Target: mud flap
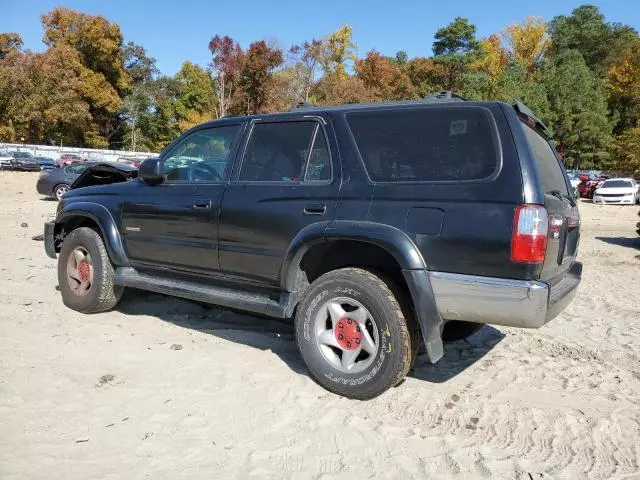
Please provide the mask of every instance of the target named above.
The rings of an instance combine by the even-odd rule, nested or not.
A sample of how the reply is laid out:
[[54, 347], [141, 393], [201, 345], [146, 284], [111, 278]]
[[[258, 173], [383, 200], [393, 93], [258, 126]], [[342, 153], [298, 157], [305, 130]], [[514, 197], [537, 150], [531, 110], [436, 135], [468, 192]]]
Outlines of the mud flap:
[[437, 308], [435, 298], [428, 275], [428, 271], [421, 269], [414, 270], [403, 270], [403, 275], [410, 291], [426, 350], [430, 362], [435, 363], [442, 358], [443, 354], [442, 330], [444, 324]]

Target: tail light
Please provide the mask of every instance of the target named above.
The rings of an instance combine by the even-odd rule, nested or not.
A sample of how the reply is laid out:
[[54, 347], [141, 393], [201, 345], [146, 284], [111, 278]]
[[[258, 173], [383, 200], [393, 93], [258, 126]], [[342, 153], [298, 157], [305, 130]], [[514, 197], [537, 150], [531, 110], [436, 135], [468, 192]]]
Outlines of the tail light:
[[525, 204], [517, 206], [514, 216], [514, 223], [511, 246], [511, 260], [515, 262], [526, 263], [540, 263], [544, 262], [547, 245], [548, 225], [548, 217], [546, 209], [540, 205], [533, 205]]

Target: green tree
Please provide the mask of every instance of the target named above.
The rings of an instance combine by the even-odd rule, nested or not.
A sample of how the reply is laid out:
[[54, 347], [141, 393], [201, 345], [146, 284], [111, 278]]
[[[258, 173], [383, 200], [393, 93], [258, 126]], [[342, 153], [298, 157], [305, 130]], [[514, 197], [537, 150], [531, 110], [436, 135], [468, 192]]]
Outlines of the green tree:
[[131, 78], [134, 85], [152, 81], [155, 76], [160, 73], [156, 65], [156, 59], [148, 56], [147, 52], [143, 47], [132, 42], [128, 42], [123, 49], [123, 60], [125, 69]]
[[611, 159], [607, 167], [629, 173], [640, 171], [640, 128], [633, 128], [623, 132], [621, 135], [617, 136], [611, 146]]
[[435, 35], [435, 41], [433, 45], [434, 59], [439, 63], [443, 65], [446, 71], [446, 89], [453, 90], [459, 88], [462, 75], [467, 71], [470, 64], [477, 59], [480, 48], [480, 44], [476, 37], [476, 29], [475, 25], [471, 24], [468, 19], [457, 17], [453, 22], [437, 31]]
[[549, 23], [549, 32], [551, 36], [552, 48], [556, 54], [569, 49], [577, 50], [583, 57], [587, 65], [597, 74], [602, 77], [610, 67], [616, 63], [620, 57], [629, 52], [630, 42], [637, 38], [637, 34], [633, 28], [624, 25], [607, 23], [604, 16], [596, 6], [590, 5], [583, 5], [573, 10], [571, 15], [567, 16], [563, 15], [557, 16]]
[[575, 168], [598, 167], [608, 156], [607, 147], [611, 137], [611, 122], [609, 118], [605, 92], [602, 83], [588, 67], [580, 53], [575, 50], [566, 50], [557, 56], [554, 63], [545, 72], [544, 81], [553, 117], [553, 128], [559, 151], [564, 155], [565, 162]]

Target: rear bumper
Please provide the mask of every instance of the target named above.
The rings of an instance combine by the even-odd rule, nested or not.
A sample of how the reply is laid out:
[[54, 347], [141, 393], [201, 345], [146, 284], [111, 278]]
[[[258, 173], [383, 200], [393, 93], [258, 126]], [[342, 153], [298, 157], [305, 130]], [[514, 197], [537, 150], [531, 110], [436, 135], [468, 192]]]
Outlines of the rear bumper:
[[55, 222], [51, 221], [44, 224], [44, 241], [45, 251], [47, 256], [54, 259], [58, 256], [56, 254], [54, 236]]
[[39, 180], [36, 184], [36, 190], [38, 194], [45, 196], [51, 197], [52, 195], [51, 186], [44, 182], [40, 181]]
[[444, 320], [457, 320], [525, 328], [539, 328], [563, 311], [573, 298], [581, 279], [582, 266], [581, 262], [574, 262], [570, 269], [560, 278], [548, 282], [515, 280], [437, 272], [428, 272], [439, 312]]

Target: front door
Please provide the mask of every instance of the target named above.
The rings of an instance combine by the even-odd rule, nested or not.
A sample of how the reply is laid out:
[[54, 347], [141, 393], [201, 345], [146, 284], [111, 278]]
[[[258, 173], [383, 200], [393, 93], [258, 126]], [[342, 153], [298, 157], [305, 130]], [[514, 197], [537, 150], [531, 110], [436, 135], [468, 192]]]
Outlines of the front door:
[[139, 182], [137, 190], [123, 205], [121, 230], [127, 254], [133, 265], [139, 269], [152, 268], [167, 268], [197, 273], [211, 273], [219, 270], [217, 246], [217, 229], [221, 203], [234, 154], [235, 145], [241, 129], [241, 123], [220, 126], [200, 128], [185, 135], [161, 158], [165, 179], [160, 185], [154, 186]]
[[321, 119], [304, 119], [292, 121], [254, 121], [246, 142], [242, 162], [233, 175], [234, 179], [225, 190], [219, 226], [219, 249], [220, 266], [225, 275], [269, 286], [278, 286], [280, 269], [286, 253], [296, 234], [306, 226], [318, 222], [326, 223], [333, 218], [337, 201], [340, 173], [335, 150], [332, 163], [331, 149], [324, 123]]

